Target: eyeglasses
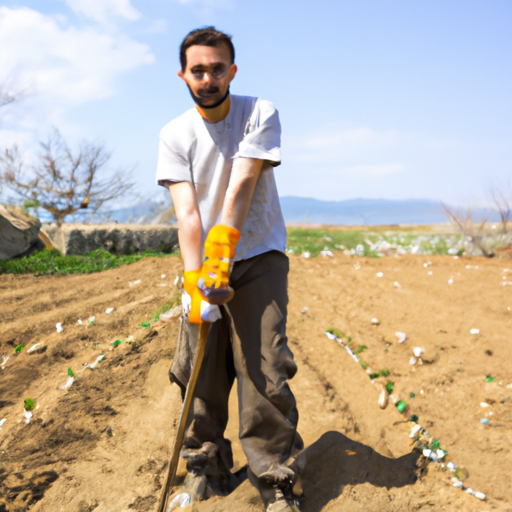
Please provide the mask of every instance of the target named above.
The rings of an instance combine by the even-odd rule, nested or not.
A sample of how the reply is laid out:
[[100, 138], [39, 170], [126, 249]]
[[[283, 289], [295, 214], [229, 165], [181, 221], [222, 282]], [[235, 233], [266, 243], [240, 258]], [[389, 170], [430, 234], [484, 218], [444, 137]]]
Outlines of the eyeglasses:
[[207, 74], [212, 78], [217, 80], [222, 78], [226, 76], [229, 70], [230, 69], [223, 64], [218, 64], [211, 69], [200, 67], [196, 67], [192, 68], [191, 73], [195, 80], [200, 81], [204, 79], [204, 75]]

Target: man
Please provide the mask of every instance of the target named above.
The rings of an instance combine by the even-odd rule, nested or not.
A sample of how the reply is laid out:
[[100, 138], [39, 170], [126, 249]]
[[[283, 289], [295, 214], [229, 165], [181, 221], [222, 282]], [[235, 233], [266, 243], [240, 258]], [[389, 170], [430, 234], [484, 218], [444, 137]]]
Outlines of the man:
[[183, 294], [184, 318], [170, 376], [184, 391], [190, 375], [199, 322], [212, 321], [204, 360], [196, 387], [182, 452], [189, 472], [188, 485], [195, 490], [193, 498], [200, 500], [214, 494], [227, 494], [233, 487], [231, 443], [224, 436], [228, 418], [228, 398], [235, 376], [237, 381], [241, 443], [248, 461], [250, 479], [258, 487], [269, 512], [298, 511], [292, 490], [297, 478], [295, 456], [302, 447], [302, 441], [296, 430], [298, 417], [295, 399], [287, 382], [297, 371], [285, 334], [286, 323], [288, 259], [285, 254], [286, 234], [272, 168], [280, 164], [280, 125], [277, 111], [270, 102], [256, 98], [230, 95], [229, 86], [237, 72], [231, 38], [213, 27], [191, 31], [183, 40], [180, 50], [181, 68], [177, 75], [185, 82], [196, 105], [161, 130], [157, 176], [157, 183], [169, 188], [177, 216], [179, 241], [184, 265]]

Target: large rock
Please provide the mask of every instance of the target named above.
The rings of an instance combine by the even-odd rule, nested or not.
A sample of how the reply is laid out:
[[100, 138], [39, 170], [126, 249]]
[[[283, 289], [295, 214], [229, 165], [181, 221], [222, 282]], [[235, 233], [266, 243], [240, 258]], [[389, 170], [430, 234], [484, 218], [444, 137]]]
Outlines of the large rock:
[[16, 257], [25, 253], [38, 243], [38, 235], [41, 225], [39, 221], [30, 217], [18, 208], [0, 204], [0, 260]]
[[128, 225], [116, 224], [100, 225], [78, 224], [63, 224], [59, 229], [55, 224], [43, 225], [43, 230], [50, 239], [53, 245], [64, 254], [73, 255], [85, 254], [100, 248], [104, 249], [114, 254], [130, 254], [135, 252], [144, 251], [172, 252], [178, 248], [177, 228], [167, 225]]

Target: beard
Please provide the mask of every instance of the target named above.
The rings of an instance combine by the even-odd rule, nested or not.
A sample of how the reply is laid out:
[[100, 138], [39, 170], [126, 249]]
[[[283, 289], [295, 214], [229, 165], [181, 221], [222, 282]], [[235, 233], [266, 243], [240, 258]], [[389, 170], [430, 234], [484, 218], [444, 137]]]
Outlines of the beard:
[[215, 108], [222, 104], [228, 96], [230, 92], [229, 85], [226, 94], [210, 105], [204, 103], [209, 100], [211, 96], [220, 92], [219, 88], [215, 86], [210, 87], [206, 89], [202, 89], [198, 91], [198, 95], [195, 95], [191, 89], [187, 84], [188, 89], [191, 96], [195, 103], [200, 107], [204, 109], [210, 109]]

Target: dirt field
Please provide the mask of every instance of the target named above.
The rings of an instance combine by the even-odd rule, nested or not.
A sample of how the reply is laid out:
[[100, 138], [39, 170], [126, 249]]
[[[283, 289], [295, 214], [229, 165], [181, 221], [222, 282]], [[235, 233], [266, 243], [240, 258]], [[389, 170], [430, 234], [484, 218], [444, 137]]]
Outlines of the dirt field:
[[[512, 510], [510, 483], [512, 479], [512, 285], [512, 261], [456, 258], [445, 256], [409, 256], [368, 259], [337, 254], [332, 258], [291, 258], [288, 335], [300, 371], [291, 383], [299, 404], [301, 434], [305, 440], [303, 512], [448, 510], [467, 511]], [[150, 259], [99, 274], [60, 277], [0, 276], [0, 355], [8, 356], [0, 371], [0, 420], [6, 418], [0, 429], [0, 511], [69, 512], [122, 512], [155, 510], [180, 411], [179, 389], [169, 384], [167, 373], [174, 353], [179, 323], [171, 322], [144, 329], [137, 327], [176, 293], [173, 282], [181, 267], [178, 256]], [[410, 427], [391, 402], [385, 410], [378, 408], [378, 389], [344, 349], [324, 335], [325, 329], [336, 326], [368, 349], [360, 354], [372, 370], [389, 369], [395, 395], [407, 401], [418, 420], [448, 453], [444, 462], [453, 461], [465, 477], [464, 485], [488, 495], [484, 502], [452, 486], [450, 473], [412, 450], [409, 437]], [[204, 512], [236, 511], [259, 512], [264, 510], [255, 488], [246, 479], [229, 497], [212, 499], [183, 509]], [[237, 419], [234, 413], [227, 431], [234, 444], [236, 471], [246, 464], [237, 439]], [[24, 398], [32, 397], [37, 404], [30, 425], [23, 418]], [[424, 364], [410, 365], [413, 347], [425, 347]], [[66, 383], [68, 367], [79, 377], [69, 389], [59, 389]], [[138, 341], [113, 347], [109, 343], [132, 336]], [[34, 343], [45, 343], [46, 351], [27, 353]], [[105, 358], [92, 370], [85, 368], [104, 352]], [[397, 343], [396, 330], [408, 334], [404, 344]], [[62, 322], [64, 332], [56, 333], [55, 323]], [[14, 350], [20, 343], [26, 347], [17, 355]], [[378, 318], [381, 325], [372, 325], [371, 318]], [[486, 383], [486, 375], [497, 379]], [[91, 314], [97, 318], [88, 326]], [[237, 409], [233, 395], [232, 412]]]

